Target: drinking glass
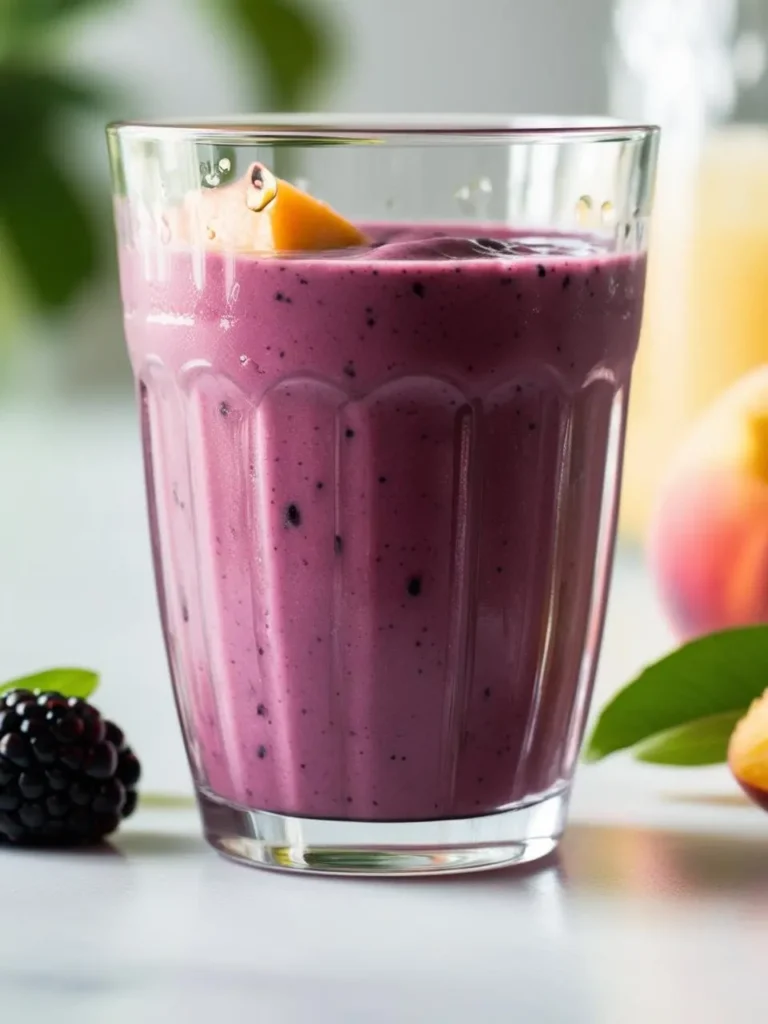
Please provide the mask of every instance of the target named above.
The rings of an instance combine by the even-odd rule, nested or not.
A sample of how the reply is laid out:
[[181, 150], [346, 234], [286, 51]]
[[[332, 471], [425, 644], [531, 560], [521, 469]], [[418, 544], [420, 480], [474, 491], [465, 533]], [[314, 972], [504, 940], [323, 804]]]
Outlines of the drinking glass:
[[553, 850], [562, 831], [598, 657], [612, 553], [628, 388], [640, 325], [657, 132], [653, 127], [608, 121], [297, 118], [262, 117], [251, 121], [113, 125], [109, 129], [125, 331], [137, 387], [157, 588], [170, 670], [206, 838], [236, 860], [264, 866], [332, 873], [415, 874], [479, 869], [532, 860]]

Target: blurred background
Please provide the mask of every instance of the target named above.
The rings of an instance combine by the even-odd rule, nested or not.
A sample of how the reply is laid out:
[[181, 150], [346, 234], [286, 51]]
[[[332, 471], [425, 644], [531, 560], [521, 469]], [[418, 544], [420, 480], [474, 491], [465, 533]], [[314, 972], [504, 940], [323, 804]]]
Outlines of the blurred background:
[[[15, 342], [16, 374], [36, 353], [29, 350], [45, 338], [52, 344], [31, 370], [33, 387], [39, 391], [43, 376], [56, 393], [74, 389], [96, 396], [93, 387], [129, 386], [120, 336], [103, 126], [108, 118], [204, 115], [276, 109], [429, 112], [516, 111], [573, 113], [605, 111], [607, 104], [605, 49], [610, 36], [611, 0], [584, 0], [577, 6], [558, 0], [481, 0], [470, 15], [461, 0], [259, 0], [0, 0], [0, 126], [27, 156], [23, 164], [8, 160], [13, 184], [1, 183], [0, 237], [23, 256], [24, 280], [4, 261], [0, 299], [0, 326], [6, 349]], [[66, 260], [50, 258], [53, 250], [69, 252]], [[39, 314], [54, 313], [53, 320], [42, 324]]]
[[674, 640], [642, 562], [649, 517], [668, 460], [702, 410], [768, 351], [768, 138], [767, 5], [763, 0], [441, 0], [15, 0], [0, 0], [0, 126], [5, 150], [0, 165], [0, 524], [0, 667], [4, 678], [50, 664], [83, 663], [105, 673], [103, 705], [130, 729], [141, 730], [148, 700], [157, 710], [160, 740], [145, 754], [151, 786], [187, 788], [157, 619], [145, 518], [140, 450], [129, 370], [122, 339], [103, 126], [108, 119], [217, 114], [274, 109], [295, 110], [610, 114], [654, 120], [665, 127], [646, 320], [632, 405], [618, 563], [599, 685], [603, 697]]

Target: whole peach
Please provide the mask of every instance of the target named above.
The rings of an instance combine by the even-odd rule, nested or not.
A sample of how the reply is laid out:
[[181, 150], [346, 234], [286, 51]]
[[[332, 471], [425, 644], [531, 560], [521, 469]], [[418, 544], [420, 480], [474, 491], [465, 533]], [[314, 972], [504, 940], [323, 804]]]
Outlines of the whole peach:
[[768, 367], [760, 367], [731, 387], [705, 414], [684, 443], [665, 480], [650, 525], [648, 550], [650, 566], [664, 607], [677, 634], [684, 639], [727, 628], [768, 622]]

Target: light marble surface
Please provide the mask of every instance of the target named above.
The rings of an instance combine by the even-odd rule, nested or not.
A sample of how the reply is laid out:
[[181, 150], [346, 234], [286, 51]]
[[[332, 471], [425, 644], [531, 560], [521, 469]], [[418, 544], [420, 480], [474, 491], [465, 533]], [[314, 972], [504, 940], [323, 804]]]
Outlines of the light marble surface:
[[[238, 1021], [421, 1022], [509, 1021], [524, 1024], [720, 1024], [731, 1017], [743, 1024], [768, 1020], [763, 988], [768, 890], [768, 818], [739, 799], [725, 769], [680, 772], [642, 767], [619, 757], [580, 772], [573, 803], [573, 821], [560, 856], [538, 869], [451, 880], [389, 883], [288, 877], [231, 866], [204, 848], [193, 809], [143, 809], [106, 852], [86, 854], [3, 853], [0, 946], [0, 1021], [16, 1024], [49, 1020], [62, 1024]], [[0, 674], [4, 677], [57, 663], [89, 664], [105, 674], [99, 704], [123, 723], [146, 764], [146, 788], [184, 794], [190, 790], [166, 675], [149, 565], [138, 443], [131, 407], [119, 403], [111, 409], [6, 408], [0, 412], [0, 478], [4, 482], [0, 540]], [[598, 685], [597, 704], [671, 643], [636, 554], [620, 552]]]
[[8, 854], [3, 857], [3, 927], [0, 943], [0, 997], [3, 1022], [69, 1024], [148, 1024], [247, 1020], [300, 1024], [306, 1021], [464, 1024], [468, 1021], [536, 1024], [722, 1024], [729, 1019], [754, 1024], [765, 1022], [765, 926], [768, 892], [766, 837], [705, 839], [685, 833], [573, 824], [560, 857], [541, 868], [429, 882], [372, 882], [290, 877], [233, 866], [204, 849], [193, 812], [144, 812], [118, 837], [113, 854]]

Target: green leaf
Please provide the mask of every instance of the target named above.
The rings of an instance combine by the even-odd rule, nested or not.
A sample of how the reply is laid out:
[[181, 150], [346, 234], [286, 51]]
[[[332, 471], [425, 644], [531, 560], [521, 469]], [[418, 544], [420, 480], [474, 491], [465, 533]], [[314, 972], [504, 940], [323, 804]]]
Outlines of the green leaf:
[[86, 201], [46, 149], [29, 138], [13, 159], [0, 163], [0, 232], [16, 264], [23, 273], [28, 290], [43, 309], [55, 309], [69, 302], [96, 269], [96, 230]]
[[107, 7], [116, 0], [0, 0], [0, 60], [17, 60], [23, 58], [45, 56], [51, 43], [66, 45], [66, 31], [76, 27], [78, 18], [89, 13], [92, 8]]
[[631, 747], [657, 734], [710, 716], [746, 711], [752, 701], [761, 695], [768, 685], [768, 627], [763, 625], [715, 633], [692, 641], [643, 671], [639, 677], [619, 692], [603, 709], [587, 745], [585, 759], [594, 762], [617, 751]]
[[100, 112], [113, 98], [107, 87], [91, 79], [87, 80], [73, 74], [56, 73], [24, 66], [0, 65], [0, 132], [7, 134], [7, 156], [13, 157], [31, 134], [39, 137], [57, 127], [63, 112], [76, 111]]
[[162, 810], [167, 809], [193, 809], [196, 805], [196, 801], [194, 797], [190, 795], [166, 792], [143, 792], [141, 796], [141, 804], [142, 810], [154, 808]]
[[267, 87], [266, 106], [272, 109], [286, 111], [295, 110], [310, 101], [313, 89], [332, 64], [335, 56], [334, 38], [323, 17], [319, 16], [311, 3], [302, 3], [297, 0], [221, 0], [213, 6], [232, 23], [249, 58], [267, 71], [262, 80]]
[[18, 678], [0, 686], [0, 694], [16, 689], [55, 691], [69, 697], [76, 697], [87, 699], [97, 688], [99, 681], [99, 675], [93, 671], [75, 668], [57, 668]]
[[4, 358], [7, 349], [12, 345], [24, 314], [23, 281], [11, 255], [0, 227], [0, 393], [5, 382], [3, 378]]
[[736, 710], [699, 719], [660, 733], [641, 743], [633, 752], [635, 759], [647, 763], [680, 766], [699, 766], [724, 763], [727, 759], [728, 743], [734, 727], [744, 714], [743, 710]]
[[77, 15], [91, 8], [111, 4], [115, 0], [3, 0], [0, 4], [0, 32], [39, 30], [48, 28], [71, 15]]
[[79, 188], [61, 158], [55, 155], [56, 135], [67, 124], [63, 116], [68, 110], [93, 109], [101, 102], [98, 89], [76, 78], [26, 68], [0, 67], [0, 136], [9, 142], [0, 165], [0, 236], [7, 255], [27, 293], [44, 312], [57, 309], [70, 301], [97, 268], [97, 225], [84, 189]]

